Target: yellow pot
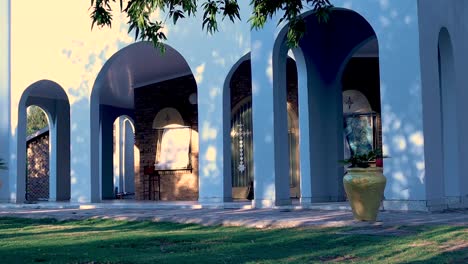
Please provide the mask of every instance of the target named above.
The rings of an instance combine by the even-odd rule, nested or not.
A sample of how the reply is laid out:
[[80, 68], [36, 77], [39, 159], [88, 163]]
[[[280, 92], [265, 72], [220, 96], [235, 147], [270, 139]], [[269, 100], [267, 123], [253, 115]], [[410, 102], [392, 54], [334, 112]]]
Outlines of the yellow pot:
[[386, 182], [386, 178], [384, 177], [382, 168], [378, 167], [371, 167], [369, 168], [349, 168], [347, 174], [343, 179], [344, 187], [354, 215], [355, 219], [363, 221], [374, 221], [376, 220], [380, 204], [383, 198]]

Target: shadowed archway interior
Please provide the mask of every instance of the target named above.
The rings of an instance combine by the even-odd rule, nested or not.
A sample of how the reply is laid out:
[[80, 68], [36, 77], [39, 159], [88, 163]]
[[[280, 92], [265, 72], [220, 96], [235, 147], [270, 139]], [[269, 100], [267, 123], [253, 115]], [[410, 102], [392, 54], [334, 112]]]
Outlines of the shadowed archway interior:
[[[253, 140], [252, 113], [252, 82], [250, 58], [245, 58], [234, 70], [232, 75], [229, 80], [230, 106], [230, 118], [231, 122], [229, 135], [231, 144], [231, 170], [232, 174], [231, 182], [233, 190], [231, 196], [235, 199], [245, 199], [248, 197], [249, 187], [254, 179]], [[290, 163], [289, 180], [288, 185], [290, 189], [290, 194], [292, 198], [299, 198], [300, 194], [299, 177], [299, 133], [298, 120], [297, 71], [295, 63], [293, 59], [289, 58], [287, 64], [288, 129], [289, 163]]]
[[[342, 178], [344, 173], [338, 162], [344, 156], [343, 115], [343, 103], [342, 90], [347, 89], [361, 89], [378, 90], [372, 94], [376, 103], [380, 108], [380, 82], [372, 87], [364, 87], [366, 83], [359, 87], [343, 87], [350, 84], [343, 80], [343, 73], [351, 68], [359, 67], [359, 63], [367, 59], [377, 61], [376, 67], [371, 70], [377, 74], [373, 79], [378, 79], [378, 43], [376, 34], [368, 22], [356, 12], [344, 9], [333, 9], [328, 23], [319, 23], [312, 12], [305, 15], [307, 30], [298, 47], [290, 51], [286, 44], [287, 26], [280, 32], [274, 46], [272, 65], [273, 81], [273, 107], [275, 160], [273, 164], [275, 168], [275, 201], [277, 205], [290, 203], [286, 186], [289, 165], [287, 155], [287, 96], [286, 90], [287, 80], [286, 72], [288, 52], [294, 57], [297, 66], [298, 82], [298, 109], [300, 138], [299, 142], [300, 152], [301, 203], [340, 201], [345, 200]], [[257, 120], [266, 119], [265, 115], [254, 116], [260, 111], [263, 98], [253, 95], [254, 131], [262, 131], [267, 127]], [[259, 180], [255, 187], [258, 205], [269, 199], [262, 199], [271, 193], [271, 184]], [[254, 149], [261, 149], [264, 140], [261, 135], [253, 143], [261, 142]], [[255, 152], [254, 160], [265, 158], [261, 152]], [[262, 173], [262, 168], [258, 167], [258, 173]]]
[[[154, 166], [157, 146], [157, 131], [153, 127], [153, 121], [158, 111], [166, 107], [176, 107], [182, 114], [187, 125], [193, 130], [197, 130], [197, 122], [191, 118], [197, 114], [197, 105], [190, 104], [188, 99], [191, 94], [196, 94], [196, 82], [189, 66], [181, 54], [166, 44], [166, 52], [162, 54], [148, 42], [138, 42], [124, 48], [113, 55], [103, 67], [95, 82], [91, 97], [91, 109], [92, 173], [91, 194], [92, 200], [99, 201], [103, 199], [116, 199], [115, 190], [116, 184], [113, 178], [112, 140], [113, 124], [117, 117], [124, 115], [134, 120], [135, 136], [135, 145], [139, 154], [139, 161], [135, 161], [135, 169], [134, 182], [135, 198], [139, 200], [148, 199], [145, 180], [144, 166]], [[177, 190], [170, 184], [165, 185], [161, 179], [162, 194], [173, 193]], [[174, 196], [162, 196], [162, 198], [173, 199]], [[174, 172], [176, 179], [179, 172]], [[173, 185], [184, 184], [179, 182]]]

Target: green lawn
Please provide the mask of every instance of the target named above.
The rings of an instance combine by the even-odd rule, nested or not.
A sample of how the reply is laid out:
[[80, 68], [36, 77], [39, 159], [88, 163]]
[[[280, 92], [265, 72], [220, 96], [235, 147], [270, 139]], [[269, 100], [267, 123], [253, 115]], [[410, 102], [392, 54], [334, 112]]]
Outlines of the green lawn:
[[58, 222], [54, 220], [36, 220], [12, 218], [0, 218], [0, 263], [30, 263], [41, 262], [64, 263], [249, 263], [311, 263], [327, 261], [331, 262], [382, 263], [468, 263], [468, 233], [465, 227], [399, 227], [399, 229], [414, 234], [402, 236], [349, 235], [342, 233], [353, 231], [349, 228], [307, 228], [263, 230], [233, 227], [206, 227], [195, 225], [164, 223], [115, 221], [107, 220], [90, 220]]

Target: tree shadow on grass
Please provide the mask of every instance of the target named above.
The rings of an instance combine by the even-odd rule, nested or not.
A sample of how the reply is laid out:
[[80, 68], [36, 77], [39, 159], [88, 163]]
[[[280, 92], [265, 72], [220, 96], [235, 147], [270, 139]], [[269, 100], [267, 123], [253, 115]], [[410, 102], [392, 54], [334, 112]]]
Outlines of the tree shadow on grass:
[[[463, 252], [439, 253], [428, 254], [422, 250], [413, 249], [409, 246], [414, 239], [424, 239], [434, 241], [444, 240], [450, 234], [463, 238], [463, 227], [436, 227], [422, 230], [415, 236], [398, 237], [361, 235], [343, 235], [338, 233], [351, 228], [324, 228], [256, 229], [237, 227], [208, 227], [191, 224], [157, 223], [149, 222], [133, 222], [95, 219], [76, 221], [68, 221], [17, 219], [1, 218], [0, 223], [0, 236], [4, 235], [4, 230], [18, 233], [2, 239], [0, 254], [7, 263], [54, 262], [72, 262], [151, 263], [157, 262], [170, 263], [239, 263], [250, 262], [273, 263], [300, 263], [330, 261], [374, 262], [379, 261], [408, 262], [407, 256], [412, 256], [414, 261], [428, 260], [433, 261], [456, 260], [464, 258]], [[29, 227], [44, 229], [37, 232], [29, 232]], [[58, 227], [66, 229], [47, 230], [48, 226]]]

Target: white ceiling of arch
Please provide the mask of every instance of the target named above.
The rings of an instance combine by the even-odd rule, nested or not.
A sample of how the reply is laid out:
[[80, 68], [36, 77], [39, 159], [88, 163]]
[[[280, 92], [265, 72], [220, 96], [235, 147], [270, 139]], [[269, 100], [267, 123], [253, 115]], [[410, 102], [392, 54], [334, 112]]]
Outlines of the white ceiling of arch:
[[100, 104], [109, 105], [124, 108], [134, 108], [134, 100], [133, 89], [145, 86], [151, 84], [187, 75], [192, 73], [185, 59], [173, 48], [166, 46], [166, 52], [162, 54], [150, 44], [145, 42], [140, 42], [123, 49], [113, 56], [104, 67], [95, 85], [95, 89], [99, 87]]

